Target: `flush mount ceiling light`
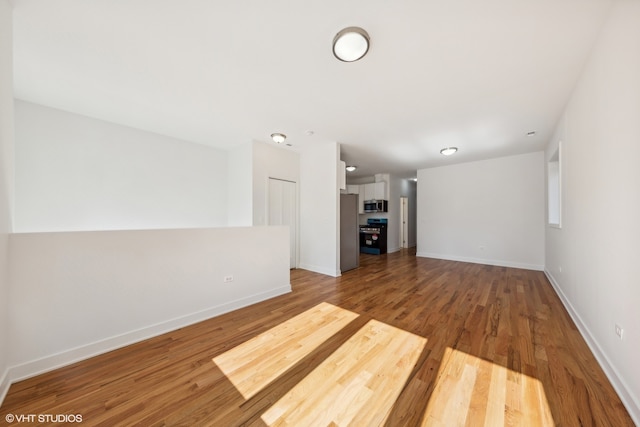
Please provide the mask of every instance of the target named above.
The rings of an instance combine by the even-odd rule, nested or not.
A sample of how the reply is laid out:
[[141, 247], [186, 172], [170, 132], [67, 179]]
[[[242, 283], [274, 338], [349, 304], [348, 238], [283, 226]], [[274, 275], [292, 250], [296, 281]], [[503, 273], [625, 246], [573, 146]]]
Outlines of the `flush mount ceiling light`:
[[536, 131], [531, 131], [527, 133], [526, 136], [531, 137], [536, 135]]
[[347, 27], [336, 34], [333, 40], [333, 52], [336, 58], [344, 62], [353, 62], [359, 60], [368, 52], [370, 39], [368, 34], [364, 29], [357, 27]]
[[449, 147], [447, 148], [442, 148], [444, 149], [440, 150], [440, 153], [446, 156], [449, 156], [457, 152], [459, 148], [455, 147]]
[[281, 133], [272, 133], [271, 136], [272, 140], [277, 143], [280, 144], [284, 142], [287, 136]]
[[357, 168], [357, 167], [353, 165], [350, 165], [346, 166], [346, 171], [351, 172], [355, 171]]

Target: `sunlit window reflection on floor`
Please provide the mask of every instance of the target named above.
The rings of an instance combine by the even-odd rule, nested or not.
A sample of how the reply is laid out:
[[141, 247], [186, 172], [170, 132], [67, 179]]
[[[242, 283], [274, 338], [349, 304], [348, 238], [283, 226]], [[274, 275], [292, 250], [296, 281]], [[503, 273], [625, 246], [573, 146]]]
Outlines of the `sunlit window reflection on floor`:
[[[384, 425], [404, 387], [408, 386], [409, 377], [425, 347], [427, 339], [375, 320], [370, 320], [345, 342], [262, 414], [261, 419], [266, 425], [325, 426], [379, 426]], [[484, 359], [447, 347], [437, 360], [441, 360], [433, 390], [424, 406], [418, 404], [416, 410], [423, 412], [421, 426], [462, 426], [467, 425], [492, 426], [515, 425], [550, 426], [554, 424], [542, 383], [536, 379]], [[214, 362], [247, 401], [275, 381], [356, 318], [358, 314], [327, 303], [322, 303], [214, 358]]]
[[246, 400], [260, 391], [288, 369], [297, 363], [359, 315], [327, 303], [322, 303], [293, 318], [214, 358], [213, 361], [233, 384]]
[[262, 420], [269, 425], [314, 426], [347, 426], [374, 426], [383, 425], [394, 403], [402, 390], [426, 343], [426, 339], [375, 320], [371, 320], [306, 377], [262, 415]]
[[464, 426], [469, 419], [479, 426], [527, 425], [532, 426], [555, 426], [548, 404], [542, 383], [536, 379], [458, 350], [447, 348], [444, 353], [437, 378], [437, 382], [426, 409], [421, 426]]

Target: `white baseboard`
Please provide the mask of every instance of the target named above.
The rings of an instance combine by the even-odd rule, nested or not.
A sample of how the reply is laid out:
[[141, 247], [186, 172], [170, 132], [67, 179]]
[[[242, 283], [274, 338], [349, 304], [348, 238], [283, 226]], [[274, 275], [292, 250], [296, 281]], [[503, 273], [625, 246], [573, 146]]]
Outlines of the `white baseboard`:
[[299, 268], [302, 269], [322, 274], [334, 277], [339, 277], [341, 274], [340, 270], [335, 270], [328, 268], [311, 264], [301, 263], [300, 262]]
[[553, 276], [548, 270], [544, 269], [544, 272], [558, 296], [586, 342], [594, 356], [610, 381], [630, 415], [636, 425], [640, 426], [640, 404], [637, 398], [633, 394], [629, 392], [630, 389], [625, 382], [623, 378], [617, 371], [601, 348], [594, 336], [583, 321], [580, 316], [562, 290]]
[[544, 271], [544, 265], [531, 264], [499, 260], [465, 257], [450, 255], [446, 255], [434, 253], [421, 252], [417, 252], [415, 256], [430, 258], [472, 263], [490, 265], [523, 269], [540, 271]]
[[0, 406], [11, 384], [24, 379], [31, 377], [132, 344], [203, 321], [222, 314], [291, 292], [291, 284], [283, 286], [213, 307], [197, 312], [172, 319], [150, 326], [98, 341], [41, 358], [10, 367], [4, 375], [0, 384]]

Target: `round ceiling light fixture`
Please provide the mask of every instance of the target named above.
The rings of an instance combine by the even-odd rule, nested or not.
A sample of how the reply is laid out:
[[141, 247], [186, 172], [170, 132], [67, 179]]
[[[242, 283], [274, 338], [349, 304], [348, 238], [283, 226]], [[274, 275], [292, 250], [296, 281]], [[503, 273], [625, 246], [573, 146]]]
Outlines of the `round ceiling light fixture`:
[[350, 165], [346, 166], [346, 171], [350, 172], [354, 172], [357, 168], [357, 167], [353, 165]]
[[449, 156], [457, 152], [459, 148], [455, 147], [448, 147], [440, 150], [440, 153], [446, 156]]
[[333, 40], [333, 53], [338, 60], [345, 62], [353, 62], [358, 60], [365, 56], [369, 49], [370, 39], [368, 33], [363, 29], [359, 27], [347, 27], [337, 33]]
[[272, 133], [271, 136], [272, 140], [277, 143], [280, 144], [284, 142], [287, 136], [281, 133]]

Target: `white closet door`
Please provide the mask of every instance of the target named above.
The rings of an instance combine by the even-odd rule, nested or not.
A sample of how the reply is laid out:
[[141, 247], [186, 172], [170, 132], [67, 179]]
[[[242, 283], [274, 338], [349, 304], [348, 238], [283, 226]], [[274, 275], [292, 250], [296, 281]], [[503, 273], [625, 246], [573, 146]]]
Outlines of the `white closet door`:
[[290, 268], [296, 268], [297, 264], [296, 260], [297, 248], [297, 208], [296, 183], [294, 182], [270, 178], [269, 181], [269, 225], [285, 225], [289, 226], [290, 232]]

